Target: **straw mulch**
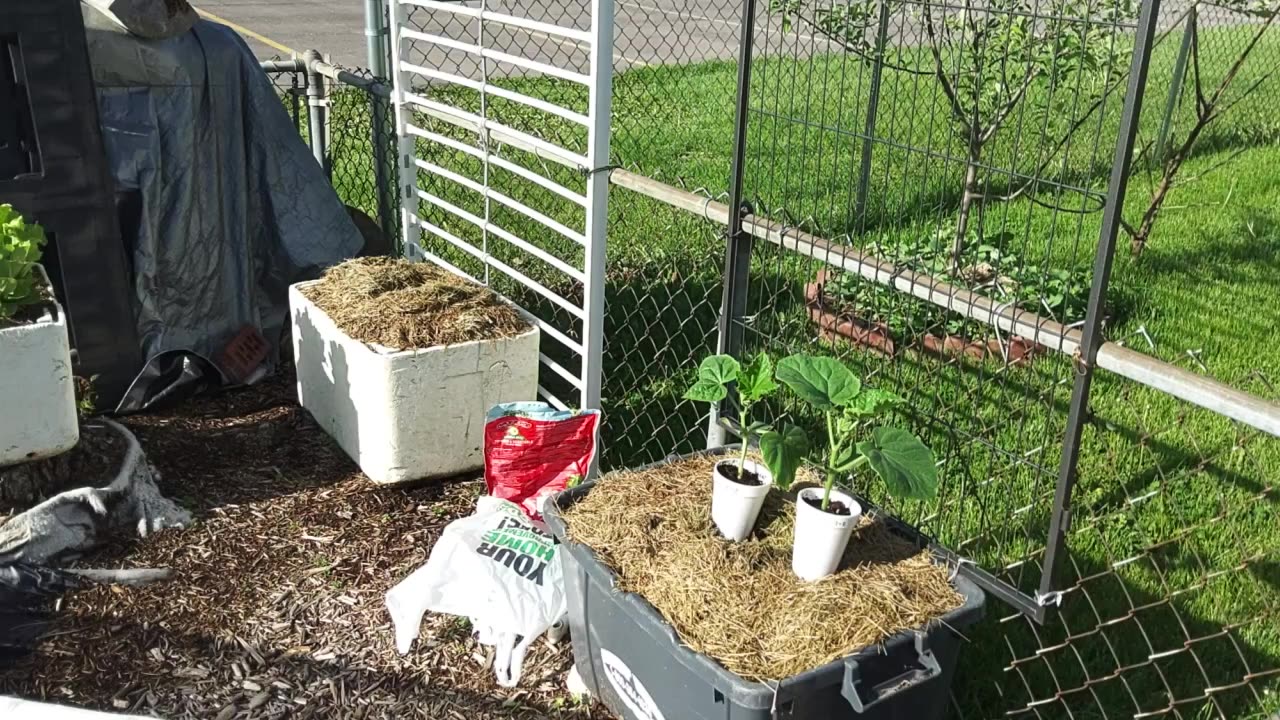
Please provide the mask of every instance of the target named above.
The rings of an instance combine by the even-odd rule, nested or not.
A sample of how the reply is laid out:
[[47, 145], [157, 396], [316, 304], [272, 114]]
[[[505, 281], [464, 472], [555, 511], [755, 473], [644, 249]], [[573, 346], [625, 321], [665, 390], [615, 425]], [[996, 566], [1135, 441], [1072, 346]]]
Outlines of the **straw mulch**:
[[712, 457], [698, 457], [647, 470], [609, 474], [582, 500], [563, 514], [572, 539], [591, 547], [618, 573], [622, 590], [638, 593], [655, 606], [673, 626], [686, 646], [719, 660], [726, 668], [748, 679], [764, 681], [784, 678], [819, 666], [905, 630], [920, 627], [961, 605], [963, 600], [949, 582], [947, 569], [933, 563], [929, 554], [891, 532], [883, 523], [864, 519], [851, 541], [839, 574], [809, 584], [794, 577], [790, 565], [795, 505], [779, 492], [770, 493], [753, 539], [736, 544], [719, 537], [710, 519]]
[[433, 265], [383, 257], [370, 257], [350, 260], [330, 268], [316, 284], [303, 288], [302, 293], [328, 315], [343, 332], [359, 341], [395, 349], [420, 349], [486, 339], [512, 337], [529, 329], [530, 325], [514, 308], [485, 287], [477, 285]]

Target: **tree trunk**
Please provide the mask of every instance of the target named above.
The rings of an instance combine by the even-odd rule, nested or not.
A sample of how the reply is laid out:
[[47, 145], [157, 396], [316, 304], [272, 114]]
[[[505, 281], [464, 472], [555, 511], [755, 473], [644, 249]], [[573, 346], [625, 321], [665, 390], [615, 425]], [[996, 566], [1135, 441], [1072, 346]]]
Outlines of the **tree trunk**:
[[1176, 179], [1177, 175], [1203, 130], [1213, 118], [1212, 114], [1214, 107], [1210, 105], [1207, 112], [1199, 113], [1196, 124], [1192, 127], [1187, 136], [1165, 164], [1163, 173], [1139, 225], [1131, 236], [1131, 254], [1135, 259], [1140, 257], [1145, 249], [1150, 234], [1164, 202]]
[[1165, 198], [1171, 188], [1173, 175], [1166, 170], [1153, 194], [1152, 199], [1138, 227], [1131, 237], [1131, 254], [1135, 259], [1141, 256]]
[[966, 161], [964, 188], [961, 199], [952, 252], [952, 266], [953, 272], [958, 274], [961, 268], [962, 256], [967, 239], [967, 233], [973, 207], [975, 202], [980, 200], [978, 175], [982, 146], [975, 137], [970, 140], [968, 155]]

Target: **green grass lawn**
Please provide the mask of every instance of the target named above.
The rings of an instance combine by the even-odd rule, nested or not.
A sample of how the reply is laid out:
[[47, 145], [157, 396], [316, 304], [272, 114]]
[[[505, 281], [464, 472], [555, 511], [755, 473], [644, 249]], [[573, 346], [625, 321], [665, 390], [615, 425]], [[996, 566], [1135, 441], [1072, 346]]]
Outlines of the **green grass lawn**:
[[[1047, 698], [1030, 717], [1123, 717], [1173, 706], [1177, 717], [1261, 717], [1280, 708], [1280, 534], [1280, 441], [1102, 371], [1095, 379], [1060, 587], [1071, 589], [1044, 627], [1034, 626], [992, 598], [989, 622], [972, 632], [956, 700], [965, 717], [994, 717]], [[747, 344], [777, 354], [816, 346], [838, 354], [877, 385], [907, 397], [911, 421], [945, 456], [943, 497], [931, 506], [892, 508], [950, 546], [1030, 593], [1038, 584], [1073, 370], [1068, 358], [1048, 355], [1023, 368], [936, 358], [909, 350], [891, 359], [845, 344], [820, 344], [807, 320], [802, 291], [820, 264], [758, 243], [752, 269]], [[1182, 175], [1204, 177], [1174, 192], [1143, 259], [1131, 259], [1123, 235], [1112, 282], [1109, 338], [1271, 399], [1280, 398], [1280, 118], [1270, 109], [1280, 87], [1273, 80], [1257, 98], [1242, 103], [1212, 129]], [[863, 70], [846, 57], [821, 56], [806, 60], [764, 59], [756, 65], [746, 185], [754, 207], [819, 234], [861, 245], [932, 237], [953, 222], [960, 174], [957, 145], [928, 80], [886, 73], [875, 148], [866, 217], [852, 217], [860, 143], [867, 88], [855, 81]], [[723, 228], [616, 187], [610, 200], [605, 377], [605, 466], [618, 468], [702, 446], [704, 409], [679, 399], [697, 361], [714, 348], [724, 244]], [[987, 157], [992, 189], [1016, 184], [1018, 175], [1040, 172], [1050, 180], [1017, 200], [985, 206], [982, 236], [1038, 267], [1088, 267], [1094, 253], [1120, 106], [1118, 95], [1055, 155], [1036, 154], [1073, 116], [1028, 118], [1022, 131], [997, 138]], [[735, 68], [730, 62], [633, 70], [616, 77], [613, 148], [618, 163], [678, 185], [719, 196], [728, 177]], [[518, 213], [423, 171], [419, 186], [436, 196], [492, 221], [579, 268], [582, 250]], [[342, 178], [371, 174], [363, 100], [335, 97], [335, 185], [368, 211], [371, 200]], [[420, 204], [421, 216], [573, 299], [581, 289], [556, 270], [429, 203]], [[567, 225], [581, 227], [582, 209], [503, 171], [492, 170], [493, 187]], [[585, 140], [582, 130], [516, 106], [490, 107], [504, 123], [572, 146]], [[1139, 145], [1153, 142], [1175, 45], [1165, 42], [1157, 51]], [[547, 300], [493, 273], [494, 286], [560, 326], [573, 327], [567, 315]], [[478, 181], [484, 173], [480, 162], [422, 140], [418, 156]], [[585, 94], [563, 82], [510, 80], [512, 89], [584, 108]], [[502, 155], [580, 190], [583, 175], [506, 148]], [[427, 248], [479, 277], [484, 265], [443, 242], [426, 239]], [[1132, 178], [1124, 215], [1139, 215], [1154, 180], [1141, 171]], [[478, 97], [433, 88], [444, 101], [478, 109]], [[1208, 30], [1202, 41], [1235, 42], [1244, 29]], [[461, 139], [466, 135], [420, 116], [422, 126]], [[573, 360], [547, 342], [545, 352], [574, 369]], [[1259, 59], [1280, 51], [1280, 36], [1273, 33]], [[1242, 84], [1268, 69], [1247, 65]]]

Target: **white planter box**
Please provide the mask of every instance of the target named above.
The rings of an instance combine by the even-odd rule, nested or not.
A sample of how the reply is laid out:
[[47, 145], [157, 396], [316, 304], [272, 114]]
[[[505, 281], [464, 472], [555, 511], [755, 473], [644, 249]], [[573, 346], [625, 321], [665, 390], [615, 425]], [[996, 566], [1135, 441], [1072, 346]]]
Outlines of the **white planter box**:
[[340, 331], [330, 318], [299, 291], [314, 282], [294, 284], [289, 292], [299, 401], [373, 481], [386, 484], [449, 476], [483, 468], [483, 434], [486, 410], [499, 403], [536, 400], [540, 334], [536, 327], [515, 337], [419, 350], [380, 352]]
[[[34, 323], [0, 327], [0, 402], [10, 412], [0, 413], [0, 466], [57, 455], [73, 447], [80, 439], [66, 317], [60, 305], [52, 300], [44, 317]], [[47, 288], [49, 283], [43, 269], [37, 266], [39, 274]]]

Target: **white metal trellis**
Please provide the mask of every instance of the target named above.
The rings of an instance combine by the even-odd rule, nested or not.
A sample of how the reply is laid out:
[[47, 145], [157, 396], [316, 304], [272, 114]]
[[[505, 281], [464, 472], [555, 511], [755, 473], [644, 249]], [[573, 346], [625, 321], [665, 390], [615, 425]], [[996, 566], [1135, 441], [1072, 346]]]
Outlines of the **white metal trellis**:
[[[488, 283], [492, 270], [537, 293], [573, 318], [574, 329], [538, 317], [543, 336], [542, 377], [549, 371], [578, 391], [577, 404], [556, 396], [540, 381], [539, 396], [558, 407], [599, 408], [603, 341], [605, 240], [607, 220], [608, 174], [603, 169], [609, 161], [613, 36], [613, 0], [587, 0], [591, 14], [589, 31], [488, 9], [488, 1], [390, 0], [395, 119], [400, 151], [399, 176], [402, 239], [407, 257], [430, 261], [472, 280]], [[585, 151], [566, 148], [490, 117], [488, 98], [518, 103], [587, 128]], [[585, 222], [580, 230], [563, 224], [541, 211], [490, 186], [491, 168], [497, 167], [583, 207]], [[587, 114], [491, 82], [500, 65], [585, 86], [588, 90]], [[490, 220], [491, 203], [499, 204], [582, 246], [582, 266], [569, 262]], [[548, 265], [582, 286], [580, 302], [568, 298], [490, 253], [488, 237], [494, 237]], [[501, 35], [512, 39], [520, 34], [575, 45], [588, 53], [587, 73], [521, 55], [523, 48], [538, 47], [538, 42], [503, 48], [488, 47], [486, 40]], [[584, 172], [585, 192], [571, 189], [530, 167], [494, 153], [493, 148], [500, 143]], [[477, 24], [475, 41], [429, 32], [407, 21], [415, 8]], [[417, 149], [422, 141], [462, 153], [483, 163], [483, 177], [478, 181], [419, 156]], [[485, 209], [483, 217], [418, 186], [420, 171], [464, 188], [482, 197]], [[464, 54], [475, 59], [479, 71], [466, 75], [406, 59], [411, 50], [430, 58], [424, 48]], [[421, 239], [429, 233], [484, 264], [484, 277], [475, 277], [422, 246]], [[479, 247], [418, 215], [423, 202], [479, 229], [484, 240]], [[481, 100], [479, 113], [429, 97], [432, 85], [451, 84], [479, 93]], [[465, 130], [474, 145], [418, 125], [416, 117], [426, 117]], [[581, 360], [577, 373], [548, 355], [546, 342], [556, 343]], [[503, 33], [485, 31], [497, 25]]]

